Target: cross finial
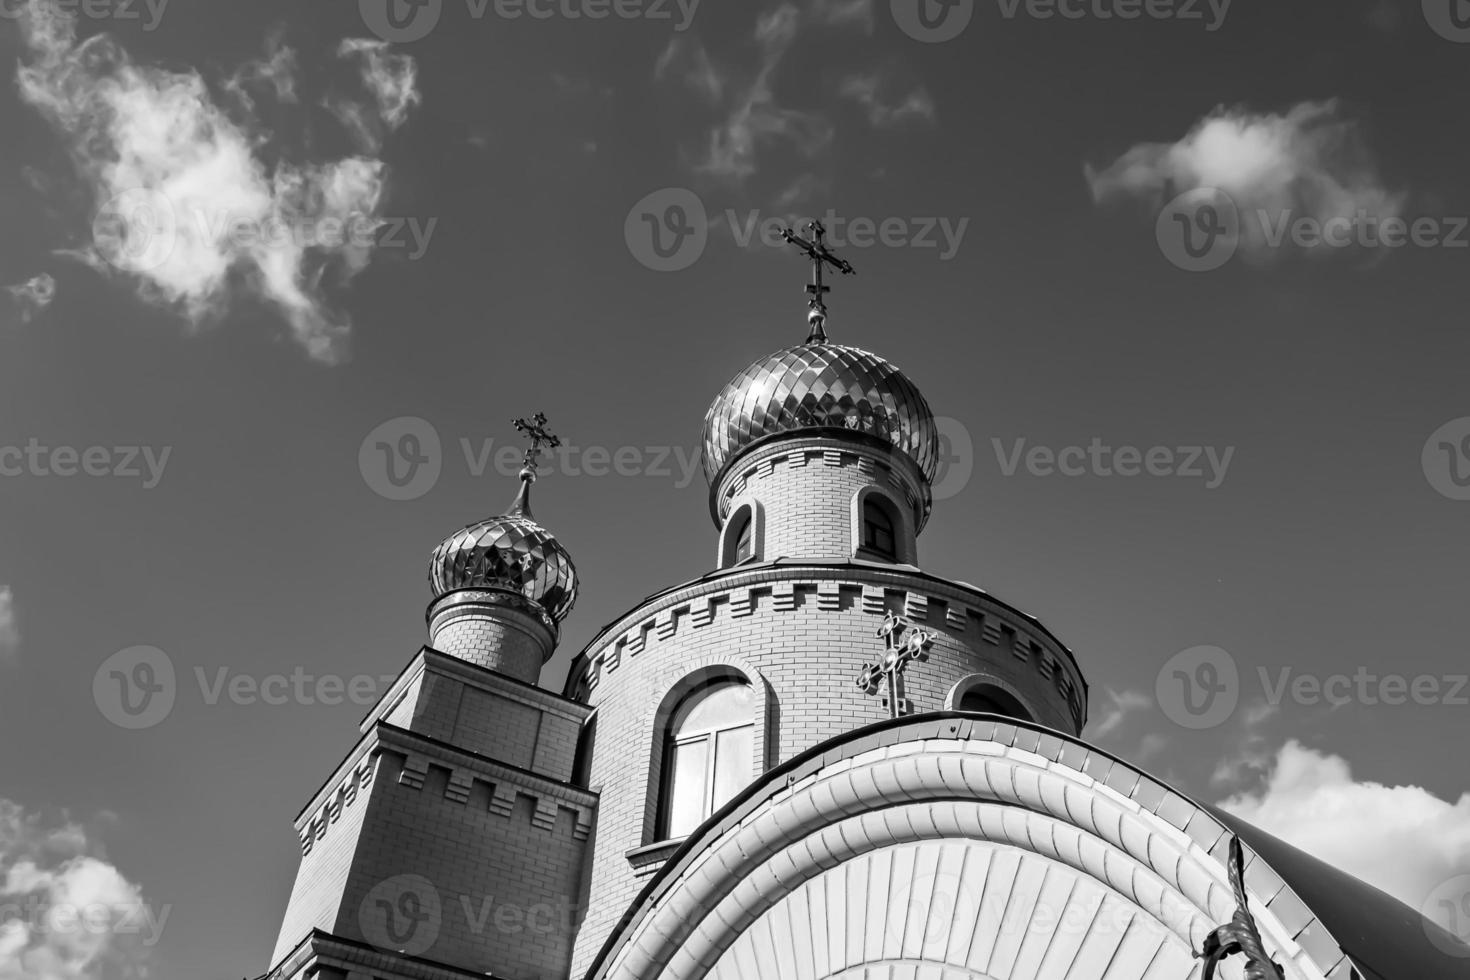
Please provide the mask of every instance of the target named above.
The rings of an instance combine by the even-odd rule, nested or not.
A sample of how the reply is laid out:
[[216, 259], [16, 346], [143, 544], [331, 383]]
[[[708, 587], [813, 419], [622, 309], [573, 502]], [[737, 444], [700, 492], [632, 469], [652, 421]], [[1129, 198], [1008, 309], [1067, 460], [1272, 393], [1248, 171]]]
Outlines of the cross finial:
[[537, 412], [530, 420], [518, 419], [513, 420], [513, 426], [531, 442], [523, 457], [523, 465], [520, 473], [521, 487], [509, 514], [530, 517], [529, 488], [536, 478], [539, 459], [543, 446], [552, 449], [560, 447], [562, 441], [546, 427], [548, 420], [544, 413]]
[[807, 343], [826, 343], [825, 321], [828, 314], [824, 296], [831, 290], [824, 282], [824, 269], [829, 266], [846, 275], [852, 275], [855, 271], [850, 263], [831, 252], [824, 241], [826, 230], [820, 221], [813, 219], [804, 227], [812, 234], [810, 239], [797, 235], [790, 229], [783, 229], [782, 236], [784, 240], [802, 250], [813, 263], [813, 280], [805, 289], [810, 296], [808, 318], [811, 328]]
[[561, 444], [561, 440], [546, 428], [548, 420], [544, 413], [537, 412], [529, 422], [524, 419], [515, 419], [513, 423], [517, 430], [530, 440], [531, 445], [525, 452], [523, 465], [534, 472], [538, 464], [538, 460], [543, 444], [549, 448], [558, 448]]

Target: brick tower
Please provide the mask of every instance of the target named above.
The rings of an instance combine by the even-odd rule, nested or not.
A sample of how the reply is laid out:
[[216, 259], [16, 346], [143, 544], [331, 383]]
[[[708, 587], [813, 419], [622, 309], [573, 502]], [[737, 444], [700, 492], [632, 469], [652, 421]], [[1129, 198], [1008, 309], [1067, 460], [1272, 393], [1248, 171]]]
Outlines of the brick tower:
[[535, 686], [542, 668], [555, 649], [560, 624], [576, 600], [577, 577], [568, 553], [531, 515], [529, 495], [540, 445], [551, 440], [540, 416], [525, 426], [533, 436], [516, 501], [506, 514], [459, 530], [434, 551], [430, 565], [429, 644], [417, 654], [361, 725], [361, 739], [296, 819], [303, 857], [272, 959], [274, 977], [338, 980], [470, 977], [562, 978], [568, 975], [575, 906], [597, 799], [574, 781], [575, 755], [589, 708]]
[[[1070, 652], [1037, 621], [974, 587], [928, 575], [918, 567], [917, 539], [929, 516], [940, 443], [933, 415], [920, 390], [885, 358], [827, 340], [824, 267], [849, 268], [823, 247], [819, 225], [811, 240], [792, 237], [815, 262], [807, 341], [758, 360], [728, 383], [705, 415], [703, 460], [718, 539], [714, 572], [655, 595], [605, 628], [575, 661], [565, 694], [596, 709], [589, 784], [600, 793], [598, 828], [591, 856], [589, 907], [575, 946], [571, 975], [581, 977], [640, 890], [676, 850], [691, 822], [710, 816], [736, 789], [822, 742], [894, 716], [961, 708], [1007, 714], [1075, 735], [1085, 722], [1085, 682]], [[921, 659], [905, 659], [899, 671], [870, 671], [866, 694], [858, 682], [869, 664], [877, 667], [896, 628], [922, 644]], [[684, 789], [678, 769], [685, 754], [710, 771], [706, 792]], [[718, 698], [727, 699], [731, 722], [689, 723]]]

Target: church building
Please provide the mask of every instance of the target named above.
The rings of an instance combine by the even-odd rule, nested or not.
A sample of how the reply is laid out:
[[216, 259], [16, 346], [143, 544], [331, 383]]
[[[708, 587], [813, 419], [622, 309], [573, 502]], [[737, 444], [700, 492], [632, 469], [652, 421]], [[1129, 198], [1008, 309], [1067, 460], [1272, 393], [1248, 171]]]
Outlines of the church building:
[[603, 629], [575, 659], [563, 691], [538, 685], [579, 589], [573, 559], [530, 506], [540, 447], [556, 444], [543, 416], [518, 424], [531, 439], [517, 497], [506, 513], [455, 531], [431, 553], [427, 641], [361, 724], [355, 744], [296, 818], [302, 858], [267, 975], [274, 980], [1194, 980], [1440, 980], [1470, 977], [1470, 950], [1402, 903], [1084, 742], [1089, 687], [1075, 655], [1037, 619], [977, 587], [924, 572], [917, 545], [926, 526], [958, 517], [931, 513], [940, 442], [933, 412], [916, 384], [885, 358], [828, 339], [823, 271], [851, 269], [828, 251], [814, 222], [807, 237], [787, 233], [815, 268], [805, 341], [756, 360], [720, 390], [704, 417], [703, 463], [709, 486], [711, 568], [653, 594]]

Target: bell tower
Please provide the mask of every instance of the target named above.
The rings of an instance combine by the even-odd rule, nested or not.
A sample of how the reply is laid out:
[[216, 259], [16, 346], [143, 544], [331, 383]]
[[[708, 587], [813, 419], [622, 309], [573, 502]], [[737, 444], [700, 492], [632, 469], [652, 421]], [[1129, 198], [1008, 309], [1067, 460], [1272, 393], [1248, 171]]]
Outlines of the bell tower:
[[273, 956], [272, 980], [489, 976], [522, 978], [567, 976], [597, 798], [574, 775], [578, 742], [590, 708], [537, 686], [543, 664], [554, 652], [561, 623], [577, 599], [577, 575], [569, 555], [553, 535], [532, 517], [529, 498], [541, 447], [557, 444], [542, 415], [517, 424], [531, 439], [515, 500], [505, 513], [455, 532], [434, 551], [430, 561], [429, 645], [421, 649], [361, 724], [357, 743], [295, 820], [303, 855]]

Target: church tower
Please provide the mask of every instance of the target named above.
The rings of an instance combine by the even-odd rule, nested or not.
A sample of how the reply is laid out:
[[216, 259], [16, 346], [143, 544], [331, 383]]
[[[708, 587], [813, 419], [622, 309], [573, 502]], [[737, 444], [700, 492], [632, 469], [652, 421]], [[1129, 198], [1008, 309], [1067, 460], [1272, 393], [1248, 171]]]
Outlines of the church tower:
[[555, 650], [561, 622], [576, 602], [578, 575], [567, 551], [532, 515], [529, 498], [541, 445], [558, 445], [541, 415], [517, 425], [533, 440], [520, 475], [520, 491], [506, 514], [470, 525], [450, 536], [431, 554], [429, 578], [434, 598], [428, 609], [429, 640], [362, 723], [360, 741], [296, 818], [303, 858], [273, 956], [273, 977], [341, 980], [467, 977], [567, 977], [577, 894], [597, 800], [573, 778], [578, 739], [590, 709], [536, 686], [542, 667]]
[[580, 977], [645, 883], [663, 866], [687, 834], [761, 774], [838, 735], [890, 718], [949, 709], [998, 712], [1076, 735], [1085, 722], [1086, 684], [1071, 654], [1040, 622], [971, 586], [930, 575], [918, 566], [918, 537], [929, 518], [940, 444], [933, 413], [916, 384], [884, 357], [828, 340], [824, 269], [852, 270], [824, 246], [820, 223], [811, 223], [811, 237], [788, 236], [814, 263], [806, 341], [755, 361], [723, 387], [704, 417], [703, 458], [717, 540], [715, 570], [696, 580], [658, 593], [608, 626], [574, 662], [566, 694], [596, 709], [589, 784], [601, 794], [590, 876], [591, 902], [576, 943], [572, 974]]

